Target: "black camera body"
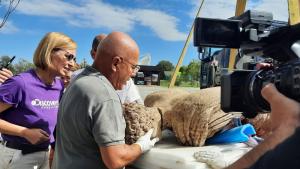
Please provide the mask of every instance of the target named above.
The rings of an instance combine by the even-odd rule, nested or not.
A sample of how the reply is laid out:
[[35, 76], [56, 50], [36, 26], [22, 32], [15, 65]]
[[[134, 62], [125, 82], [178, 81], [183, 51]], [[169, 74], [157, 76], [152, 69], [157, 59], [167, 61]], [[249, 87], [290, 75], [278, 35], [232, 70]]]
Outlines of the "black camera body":
[[263, 99], [260, 92], [264, 85], [269, 83], [273, 83], [280, 92], [289, 97], [300, 102], [300, 60], [296, 59], [286, 63], [285, 64], [273, 69], [254, 71], [256, 70], [237, 71], [227, 74], [221, 77], [221, 107], [223, 111], [228, 112], [234, 111], [243, 112], [244, 116], [251, 118], [251, 117], [255, 117], [258, 112], [262, 113], [269, 112], [270, 110], [269, 104]]
[[247, 11], [240, 16], [230, 18], [226, 20], [220, 19], [196, 18], [195, 22], [194, 37], [194, 46], [201, 47], [210, 47], [239, 48], [245, 54], [253, 56], [259, 56], [272, 59], [274, 64], [273, 68], [260, 70], [241, 70], [230, 72], [221, 76], [221, 107], [224, 112], [243, 112], [246, 117], [255, 117], [257, 113], [270, 112], [269, 104], [265, 101], [261, 95], [261, 90], [263, 86], [269, 83], [274, 83], [277, 89], [282, 93], [288, 97], [296, 100], [300, 102], [300, 24], [290, 26], [286, 22], [274, 21], [271, 13], [255, 11]]

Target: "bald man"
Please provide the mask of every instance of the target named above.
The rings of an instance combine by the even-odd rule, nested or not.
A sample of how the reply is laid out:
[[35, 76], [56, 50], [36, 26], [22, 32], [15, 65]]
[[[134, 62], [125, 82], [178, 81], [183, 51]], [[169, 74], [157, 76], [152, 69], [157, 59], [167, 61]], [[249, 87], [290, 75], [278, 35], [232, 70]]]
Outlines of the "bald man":
[[[97, 48], [99, 44], [107, 35], [105, 34], [98, 34], [100, 35], [96, 35], [93, 40], [92, 45], [92, 47], [90, 51], [90, 54], [93, 60], [94, 60], [96, 55], [97, 49]], [[74, 71], [72, 74], [71, 79], [73, 79], [83, 71], [83, 69], [81, 69]]]
[[[135, 102], [135, 103], [144, 104], [142, 99], [137, 88], [134, 83], [132, 79], [130, 78], [123, 87], [122, 89], [116, 91], [119, 97], [122, 104], [126, 103], [130, 103]], [[98, 45], [106, 36], [106, 34], [100, 34], [96, 36], [95, 36], [92, 43], [92, 47], [90, 51], [90, 54], [94, 61], [96, 54]], [[72, 73], [72, 79], [74, 79], [77, 75], [83, 71], [83, 69], [80, 69]], [[134, 76], [135, 76], [139, 69], [139, 67], [136, 67], [135, 72], [131, 75]]]
[[53, 165], [53, 169], [89, 169], [122, 168], [136, 159], [143, 153], [151, 149], [158, 140], [156, 139], [151, 140], [150, 138], [153, 130], [150, 130], [135, 143], [131, 145], [126, 145], [124, 140], [125, 134], [125, 121], [122, 112], [122, 107], [117, 94], [115, 90], [120, 90], [130, 78], [136, 67], [138, 62], [139, 50], [136, 42], [127, 35], [120, 32], [113, 32], [102, 41], [98, 47], [96, 56], [93, 65], [86, 67], [84, 71], [76, 77], [64, 94], [61, 100], [59, 108], [56, 139], [56, 148]]

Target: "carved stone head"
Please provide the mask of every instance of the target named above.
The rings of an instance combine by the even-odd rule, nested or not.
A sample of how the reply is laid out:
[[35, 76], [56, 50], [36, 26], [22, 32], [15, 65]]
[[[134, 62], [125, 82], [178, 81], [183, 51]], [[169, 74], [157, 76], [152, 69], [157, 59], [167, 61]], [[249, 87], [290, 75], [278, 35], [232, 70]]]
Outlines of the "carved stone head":
[[146, 107], [143, 105], [135, 103], [131, 103], [127, 104], [124, 104], [124, 115], [126, 123], [125, 138], [126, 145], [127, 144], [131, 144], [135, 143], [140, 136], [142, 136], [148, 131], [152, 128], [154, 128], [154, 130], [152, 134], [152, 138], [157, 137], [161, 138], [161, 115], [158, 109], [159, 108], [151, 107]]

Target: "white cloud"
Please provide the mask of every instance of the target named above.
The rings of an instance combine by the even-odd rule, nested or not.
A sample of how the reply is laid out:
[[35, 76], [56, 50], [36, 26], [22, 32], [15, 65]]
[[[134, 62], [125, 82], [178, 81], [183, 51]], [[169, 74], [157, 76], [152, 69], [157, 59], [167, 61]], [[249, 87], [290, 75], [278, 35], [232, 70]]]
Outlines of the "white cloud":
[[17, 9], [18, 12], [29, 15], [42, 16], [56, 17], [67, 18], [71, 16], [78, 8], [78, 7], [68, 3], [58, 0], [27, 0], [25, 1], [21, 1]]
[[101, 1], [91, 0], [87, 0], [83, 2], [78, 6], [59, 0], [27, 0], [22, 2], [18, 8], [17, 7], [18, 12], [29, 15], [39, 16], [58, 17], [65, 20], [68, 23], [74, 26], [80, 27], [91, 28], [105, 28], [111, 31], [116, 30], [127, 32], [133, 31], [137, 24], [148, 27], [160, 38], [164, 40], [171, 41], [179, 41], [184, 40], [185, 33], [180, 32], [177, 28], [177, 22], [178, 22], [176, 18], [161, 11], [156, 10], [144, 9], [130, 9], [122, 7], [110, 5]]
[[[0, 34], [11, 34], [15, 33], [19, 31], [19, 27], [18, 29], [11, 21], [7, 21], [1, 29], [0, 27]], [[2, 18], [0, 18], [1, 23], [2, 22]]]
[[186, 34], [181, 32], [175, 28], [177, 27], [176, 23], [179, 21], [175, 17], [171, 16], [159, 11], [149, 10], [135, 10], [133, 11], [132, 11], [136, 18], [139, 23], [144, 26], [150, 27], [150, 29], [154, 31], [158, 36], [164, 40], [171, 41], [185, 40], [186, 38]]
[[206, 1], [206, 3], [204, 3], [203, 8], [204, 8], [202, 12], [200, 12], [200, 15], [204, 17], [208, 17], [223, 18], [228, 18], [234, 15], [235, 11], [235, 1], [225, 1], [217, 0], [214, 0], [210, 1]]
[[[203, 5], [200, 11], [200, 17], [217, 18], [221, 18], [223, 19], [228, 18], [234, 15], [235, 9], [235, 5], [236, 1], [230, 0], [206, 0]], [[189, 14], [190, 16], [190, 17], [194, 18], [199, 8], [202, 1], [203, 0], [191, 0], [190, 2], [194, 7]]]
[[[203, 5], [200, 13], [200, 17], [219, 18], [225, 19], [234, 16], [235, 12], [236, 2], [236, 0], [206, 0]], [[265, 11], [272, 12], [273, 14], [273, 18], [277, 20], [287, 21], [288, 16], [288, 12], [287, 1], [285, 0], [262, 0], [256, 1], [248, 0], [246, 5], [246, 9], [251, 9]], [[190, 17], [194, 18], [199, 7], [201, 2], [203, 1], [200, 0], [190, 0], [189, 2], [196, 7], [190, 12]]]
[[135, 23], [132, 16], [129, 14], [128, 10], [118, 7], [103, 3], [101, 2], [91, 1], [78, 8], [80, 9], [79, 10], [71, 19], [73, 24], [77, 26], [84, 27], [97, 28], [102, 27], [107, 28], [111, 30], [118, 30], [126, 32], [128, 32], [132, 30]]
[[286, 0], [262, 0], [262, 2], [258, 4], [257, 3], [255, 7], [253, 4], [255, 10], [258, 10], [272, 12], [273, 16], [273, 19], [277, 20], [286, 21], [288, 20], [288, 5]]

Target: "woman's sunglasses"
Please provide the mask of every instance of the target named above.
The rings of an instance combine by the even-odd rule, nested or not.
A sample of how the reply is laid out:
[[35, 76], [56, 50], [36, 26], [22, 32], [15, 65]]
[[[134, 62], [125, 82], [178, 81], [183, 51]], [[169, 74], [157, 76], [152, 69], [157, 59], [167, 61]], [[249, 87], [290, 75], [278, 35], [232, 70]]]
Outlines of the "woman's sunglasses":
[[53, 51], [61, 51], [59, 50], [66, 52], [65, 55], [64, 55], [67, 60], [68, 61], [74, 60], [72, 61], [76, 62], [76, 57], [72, 54], [71, 54], [67, 51], [65, 49], [59, 48], [54, 48]]

